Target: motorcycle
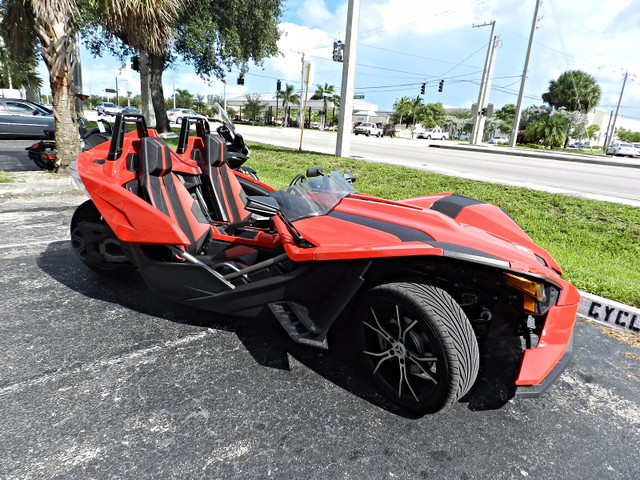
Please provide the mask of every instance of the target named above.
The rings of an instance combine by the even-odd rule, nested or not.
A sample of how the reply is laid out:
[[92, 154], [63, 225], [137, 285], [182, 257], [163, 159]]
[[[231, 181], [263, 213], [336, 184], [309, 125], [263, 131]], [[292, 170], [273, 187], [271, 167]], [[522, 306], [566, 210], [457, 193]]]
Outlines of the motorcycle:
[[566, 367], [572, 355], [572, 333], [580, 297], [549, 253], [534, 243], [507, 213], [497, 206], [446, 192], [393, 202], [355, 191], [352, 179], [337, 171], [325, 174], [319, 167], [295, 176], [289, 185], [278, 190], [230, 168], [228, 158], [247, 156], [241, 152], [226, 153], [231, 146], [243, 150], [244, 141], [224, 124], [209, 134], [204, 122], [195, 122], [196, 136], [189, 136], [189, 126], [182, 130], [177, 150], [172, 150], [140, 115], [117, 115], [110, 140], [80, 154], [71, 167], [72, 176], [90, 198], [76, 209], [70, 224], [71, 244], [82, 263], [101, 276], [117, 277], [137, 271], [148, 287], [163, 298], [224, 315], [247, 317], [256, 322], [277, 320], [294, 342], [317, 348], [328, 348], [327, 335], [340, 316], [351, 323], [349, 344], [373, 384], [393, 402], [412, 413], [435, 412], [456, 402], [471, 389], [479, 372], [481, 344], [496, 337], [510, 337], [512, 345], [492, 353], [501, 357], [516, 397], [536, 397], [546, 390]]
[[[98, 119], [98, 127], [88, 131], [86, 120], [80, 116], [78, 119], [82, 151], [88, 150], [111, 139], [111, 125], [104, 120]], [[54, 169], [56, 159], [55, 140], [43, 140], [37, 142], [26, 148], [29, 157], [40, 169], [51, 171]]]

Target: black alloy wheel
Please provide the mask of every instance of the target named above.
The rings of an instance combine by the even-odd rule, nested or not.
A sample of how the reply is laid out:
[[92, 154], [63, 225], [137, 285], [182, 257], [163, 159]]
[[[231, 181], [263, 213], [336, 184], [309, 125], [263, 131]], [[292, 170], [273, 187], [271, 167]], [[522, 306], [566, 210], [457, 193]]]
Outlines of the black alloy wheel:
[[479, 353], [477, 341], [470, 323], [462, 309], [447, 292], [430, 284], [407, 282], [381, 284], [365, 294], [355, 326], [357, 353], [366, 371], [380, 391], [402, 407], [414, 413], [432, 413], [456, 402], [471, 388], [477, 376], [479, 363]]

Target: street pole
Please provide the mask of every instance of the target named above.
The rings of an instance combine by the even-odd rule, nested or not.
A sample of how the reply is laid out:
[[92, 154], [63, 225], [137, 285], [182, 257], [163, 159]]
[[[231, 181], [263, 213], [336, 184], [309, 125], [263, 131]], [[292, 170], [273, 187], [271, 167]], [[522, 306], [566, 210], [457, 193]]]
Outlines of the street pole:
[[517, 136], [519, 129], [523, 99], [529, 64], [534, 37], [536, 32], [539, 20], [538, 15], [539, 10], [542, 0], [536, 0], [536, 5], [533, 18], [530, 35], [528, 47], [525, 60], [517, 104], [509, 144], [510, 147], [515, 147]]
[[608, 141], [609, 135], [613, 114], [613, 109], [611, 112], [610, 110], [610, 115], [608, 123], [607, 128], [604, 135], [605, 135], [604, 142], [603, 146], [606, 152], [606, 146]]
[[309, 86], [310, 80], [312, 73], [313, 66], [311, 62], [307, 62], [304, 67], [303, 78], [304, 82], [303, 86], [304, 90], [304, 106], [301, 105], [301, 109], [302, 115], [300, 127], [300, 136], [299, 151], [302, 151], [303, 136], [304, 128], [304, 110], [306, 109], [308, 96]]
[[605, 146], [605, 153], [607, 148], [611, 145], [611, 142], [615, 134], [615, 127], [620, 107], [625, 87], [628, 76], [628, 71], [626, 71], [625, 74], [620, 95], [615, 114], [613, 119], [613, 123], [611, 127], [611, 131], [608, 137], [607, 142]]
[[336, 156], [345, 157], [350, 156], [351, 132], [356, 60], [358, 29], [359, 25], [359, 17], [361, 0], [349, 0], [347, 18], [344, 59], [342, 77], [338, 135], [336, 145]]
[[492, 48], [494, 43], [493, 38], [494, 40], [495, 20], [481, 25], [473, 25], [472, 29], [492, 25], [489, 41], [481, 83], [479, 90], [477, 105], [477, 110], [475, 114], [474, 123], [469, 141], [470, 144], [477, 144], [478, 131], [483, 131], [483, 124], [481, 127], [482, 110], [484, 102], [485, 92], [485, 87], [488, 75], [490, 59], [492, 54]]

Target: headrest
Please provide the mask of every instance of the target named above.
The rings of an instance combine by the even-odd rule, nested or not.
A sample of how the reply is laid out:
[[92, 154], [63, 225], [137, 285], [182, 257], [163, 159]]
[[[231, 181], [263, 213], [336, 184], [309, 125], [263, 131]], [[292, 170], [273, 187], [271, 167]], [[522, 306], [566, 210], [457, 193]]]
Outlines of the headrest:
[[216, 134], [210, 134], [205, 137], [206, 147], [207, 164], [216, 167], [220, 167], [225, 162], [226, 154], [226, 143], [220, 135]]
[[172, 167], [171, 152], [170, 148], [162, 139], [155, 137], [145, 137], [140, 139], [141, 143], [140, 166], [141, 175], [150, 175], [160, 177], [170, 172]]

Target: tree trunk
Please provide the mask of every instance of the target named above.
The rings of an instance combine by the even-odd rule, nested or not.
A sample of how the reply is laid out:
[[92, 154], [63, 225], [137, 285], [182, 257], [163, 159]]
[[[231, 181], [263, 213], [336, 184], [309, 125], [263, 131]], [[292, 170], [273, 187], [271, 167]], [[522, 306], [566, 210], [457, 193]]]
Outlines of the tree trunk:
[[152, 100], [156, 121], [156, 130], [160, 133], [166, 133], [170, 131], [170, 127], [165, 105], [162, 81], [162, 74], [164, 69], [165, 59], [164, 55], [149, 54], [150, 66], [150, 84]]
[[56, 127], [55, 131], [56, 159], [54, 168], [54, 172], [59, 173], [68, 173], [69, 165], [81, 152], [80, 142], [75, 105], [75, 93], [72, 85], [69, 70], [63, 72], [55, 78], [51, 72], [50, 83], [53, 100], [53, 110]]
[[146, 120], [148, 125], [156, 125], [155, 115], [151, 103], [151, 97], [149, 77], [149, 57], [148, 53], [144, 51], [140, 51], [140, 64], [141, 98], [141, 107], [142, 113]]

